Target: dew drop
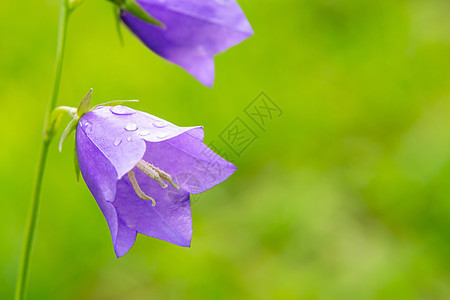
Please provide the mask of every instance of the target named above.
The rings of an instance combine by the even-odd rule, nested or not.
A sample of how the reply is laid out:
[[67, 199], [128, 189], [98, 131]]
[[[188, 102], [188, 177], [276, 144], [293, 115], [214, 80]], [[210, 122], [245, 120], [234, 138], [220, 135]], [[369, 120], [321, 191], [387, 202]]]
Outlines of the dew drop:
[[167, 126], [167, 123], [162, 121], [155, 121], [154, 123], [153, 121], [153, 126], [157, 128], [163, 128]]
[[150, 135], [151, 132], [148, 130], [144, 129], [144, 130], [139, 131], [139, 135], [141, 136], [145, 136]]
[[114, 114], [119, 115], [130, 115], [135, 113], [136, 111], [130, 108], [125, 106], [122, 106], [118, 105], [120, 106], [115, 106], [111, 108], [110, 107], [110, 111]]
[[121, 144], [122, 140], [120, 137], [117, 137], [114, 142], [114, 146], [117, 146]]
[[128, 137], [127, 140], [129, 142], [131, 142], [132, 141], [132, 137]]
[[162, 139], [167, 137], [169, 134], [166, 132], [162, 132], [158, 134], [157, 137], [158, 138]]
[[125, 130], [130, 131], [135, 131], [139, 128], [138, 127], [135, 123], [129, 123], [125, 126]]
[[83, 125], [82, 123], [84, 130], [84, 132], [88, 134], [92, 132], [92, 123], [88, 122], [87, 120], [86, 123], [85, 121]]

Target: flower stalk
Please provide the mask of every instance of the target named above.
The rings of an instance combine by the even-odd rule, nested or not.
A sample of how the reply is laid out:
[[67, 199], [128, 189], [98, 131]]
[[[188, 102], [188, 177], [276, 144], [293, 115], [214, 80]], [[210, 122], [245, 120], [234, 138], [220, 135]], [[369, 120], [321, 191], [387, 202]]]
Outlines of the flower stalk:
[[15, 292], [15, 300], [21, 300], [25, 298], [26, 288], [29, 271], [30, 259], [39, 211], [40, 197], [43, 179], [47, 158], [49, 146], [56, 131], [57, 123], [52, 117], [53, 112], [56, 106], [60, 85], [62, 71], [68, 20], [72, 10], [69, 1], [65, 0], [61, 0], [60, 6], [58, 26], [57, 48], [55, 61], [54, 76], [52, 91], [48, 101], [46, 115], [44, 125], [44, 132], [40, 147], [40, 151], [32, 194], [29, 213], [27, 220], [21, 254], [20, 263]]

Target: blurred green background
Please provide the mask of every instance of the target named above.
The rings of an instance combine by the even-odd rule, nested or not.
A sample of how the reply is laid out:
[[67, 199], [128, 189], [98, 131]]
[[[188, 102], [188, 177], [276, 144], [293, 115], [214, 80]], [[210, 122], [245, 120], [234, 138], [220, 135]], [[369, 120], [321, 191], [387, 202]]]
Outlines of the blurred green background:
[[[179, 67], [168, 63], [151, 52], [125, 29], [125, 47], [119, 44], [110, 2], [87, 0], [71, 17], [59, 104], [75, 106], [92, 86], [94, 104], [114, 99], [141, 99], [133, 107], [164, 118], [180, 126], [203, 125], [206, 131], [206, 143], [213, 142], [230, 156], [239, 170], [222, 184], [196, 198], [193, 213], [194, 234], [191, 248], [181, 248], [140, 234], [130, 252], [119, 260], [114, 255], [110, 234], [104, 218], [84, 183], [76, 184], [72, 159], [72, 138], [59, 154], [55, 142], [51, 148], [43, 190], [39, 223], [32, 257], [28, 299], [450, 299], [450, 17], [450, 2], [443, 0], [379, 1], [331, 0], [239, 1], [256, 33], [252, 38], [216, 57], [216, 80], [213, 89], [204, 87]], [[46, 103], [50, 91], [55, 50], [58, 0], [35, 1], [27, 0], [2, 2], [0, 62], [1, 143], [0, 154], [0, 237], [0, 299], [12, 299]], [[260, 137], [238, 157], [217, 137], [238, 116]], [[281, 117], [268, 121], [264, 132], [244, 114], [244, 109], [262, 90], [285, 112]]]

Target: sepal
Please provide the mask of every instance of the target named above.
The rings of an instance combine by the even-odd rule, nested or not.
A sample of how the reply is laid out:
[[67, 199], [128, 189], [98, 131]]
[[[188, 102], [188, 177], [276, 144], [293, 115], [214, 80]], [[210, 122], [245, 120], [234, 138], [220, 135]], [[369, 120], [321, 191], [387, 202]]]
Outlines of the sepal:
[[54, 135], [58, 129], [61, 123], [61, 121], [64, 115], [68, 114], [69, 116], [73, 118], [76, 114], [76, 109], [72, 107], [64, 106], [59, 106], [54, 109], [51, 114], [48, 125], [47, 125], [44, 137], [47, 140], [51, 140]]
[[165, 28], [165, 25], [153, 17], [140, 6], [136, 1], [137, 0], [108, 0], [110, 1], [117, 5], [120, 9], [126, 11], [130, 13], [137, 18], [147, 23], [160, 27]]
[[93, 90], [92, 87], [89, 92], [88, 92], [86, 96], [84, 96], [79, 105], [77, 109], [77, 115], [78, 119], [79, 119], [90, 110], [91, 95]]
[[121, 11], [119, 7], [115, 6], [113, 6], [113, 11], [115, 19], [117, 32], [121, 46], [122, 46], [124, 45], [124, 41], [121, 29], [121, 22], [120, 15]]
[[75, 172], [77, 183], [79, 183], [80, 175], [80, 169], [78, 160], [77, 151], [76, 141], [76, 137], [75, 136], [74, 151], [74, 162]]
[[76, 128], [78, 124], [79, 119], [76, 117], [74, 117], [69, 123], [65, 129], [61, 137], [59, 144], [59, 152], [63, 151], [62, 150], [63, 145], [65, 141]]
[[90, 111], [91, 94], [92, 94], [93, 89], [91, 88], [89, 92], [84, 96], [76, 110], [76, 112], [73, 117], [73, 118], [66, 127], [61, 137], [59, 144], [59, 150], [61, 153], [63, 145], [65, 141], [70, 135], [72, 132], [76, 130], [79, 121], [83, 115]]

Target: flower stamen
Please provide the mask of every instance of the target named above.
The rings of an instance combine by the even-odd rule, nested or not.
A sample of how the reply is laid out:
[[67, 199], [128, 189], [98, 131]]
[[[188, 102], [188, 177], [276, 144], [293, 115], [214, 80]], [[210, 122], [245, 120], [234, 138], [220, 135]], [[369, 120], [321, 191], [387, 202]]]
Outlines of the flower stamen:
[[167, 186], [167, 184], [163, 182], [158, 173], [152, 166], [143, 160], [140, 160], [137, 164], [136, 166], [139, 170], [143, 172], [152, 179], [157, 181], [161, 186], [162, 188], [166, 188]]
[[132, 170], [128, 172], [128, 176], [131, 183], [136, 194], [142, 199], [148, 201], [152, 201], [152, 206], [154, 206], [156, 205], [156, 201], [151, 197], [145, 194], [140, 187], [136, 179], [134, 171], [133, 172]]
[[169, 174], [157, 167], [150, 164], [148, 165], [152, 166], [162, 179], [163, 179], [170, 183], [174, 188], [179, 189], [181, 188], [173, 181], [173, 180], [170, 174]]
[[153, 179], [157, 181], [161, 186], [162, 188], [166, 188], [168, 185], [161, 180], [163, 179], [170, 183], [174, 188], [179, 189], [181, 188], [175, 183], [170, 175], [164, 171], [157, 167], [143, 160], [141, 160], [137, 163], [136, 167], [143, 172], [148, 176]]

